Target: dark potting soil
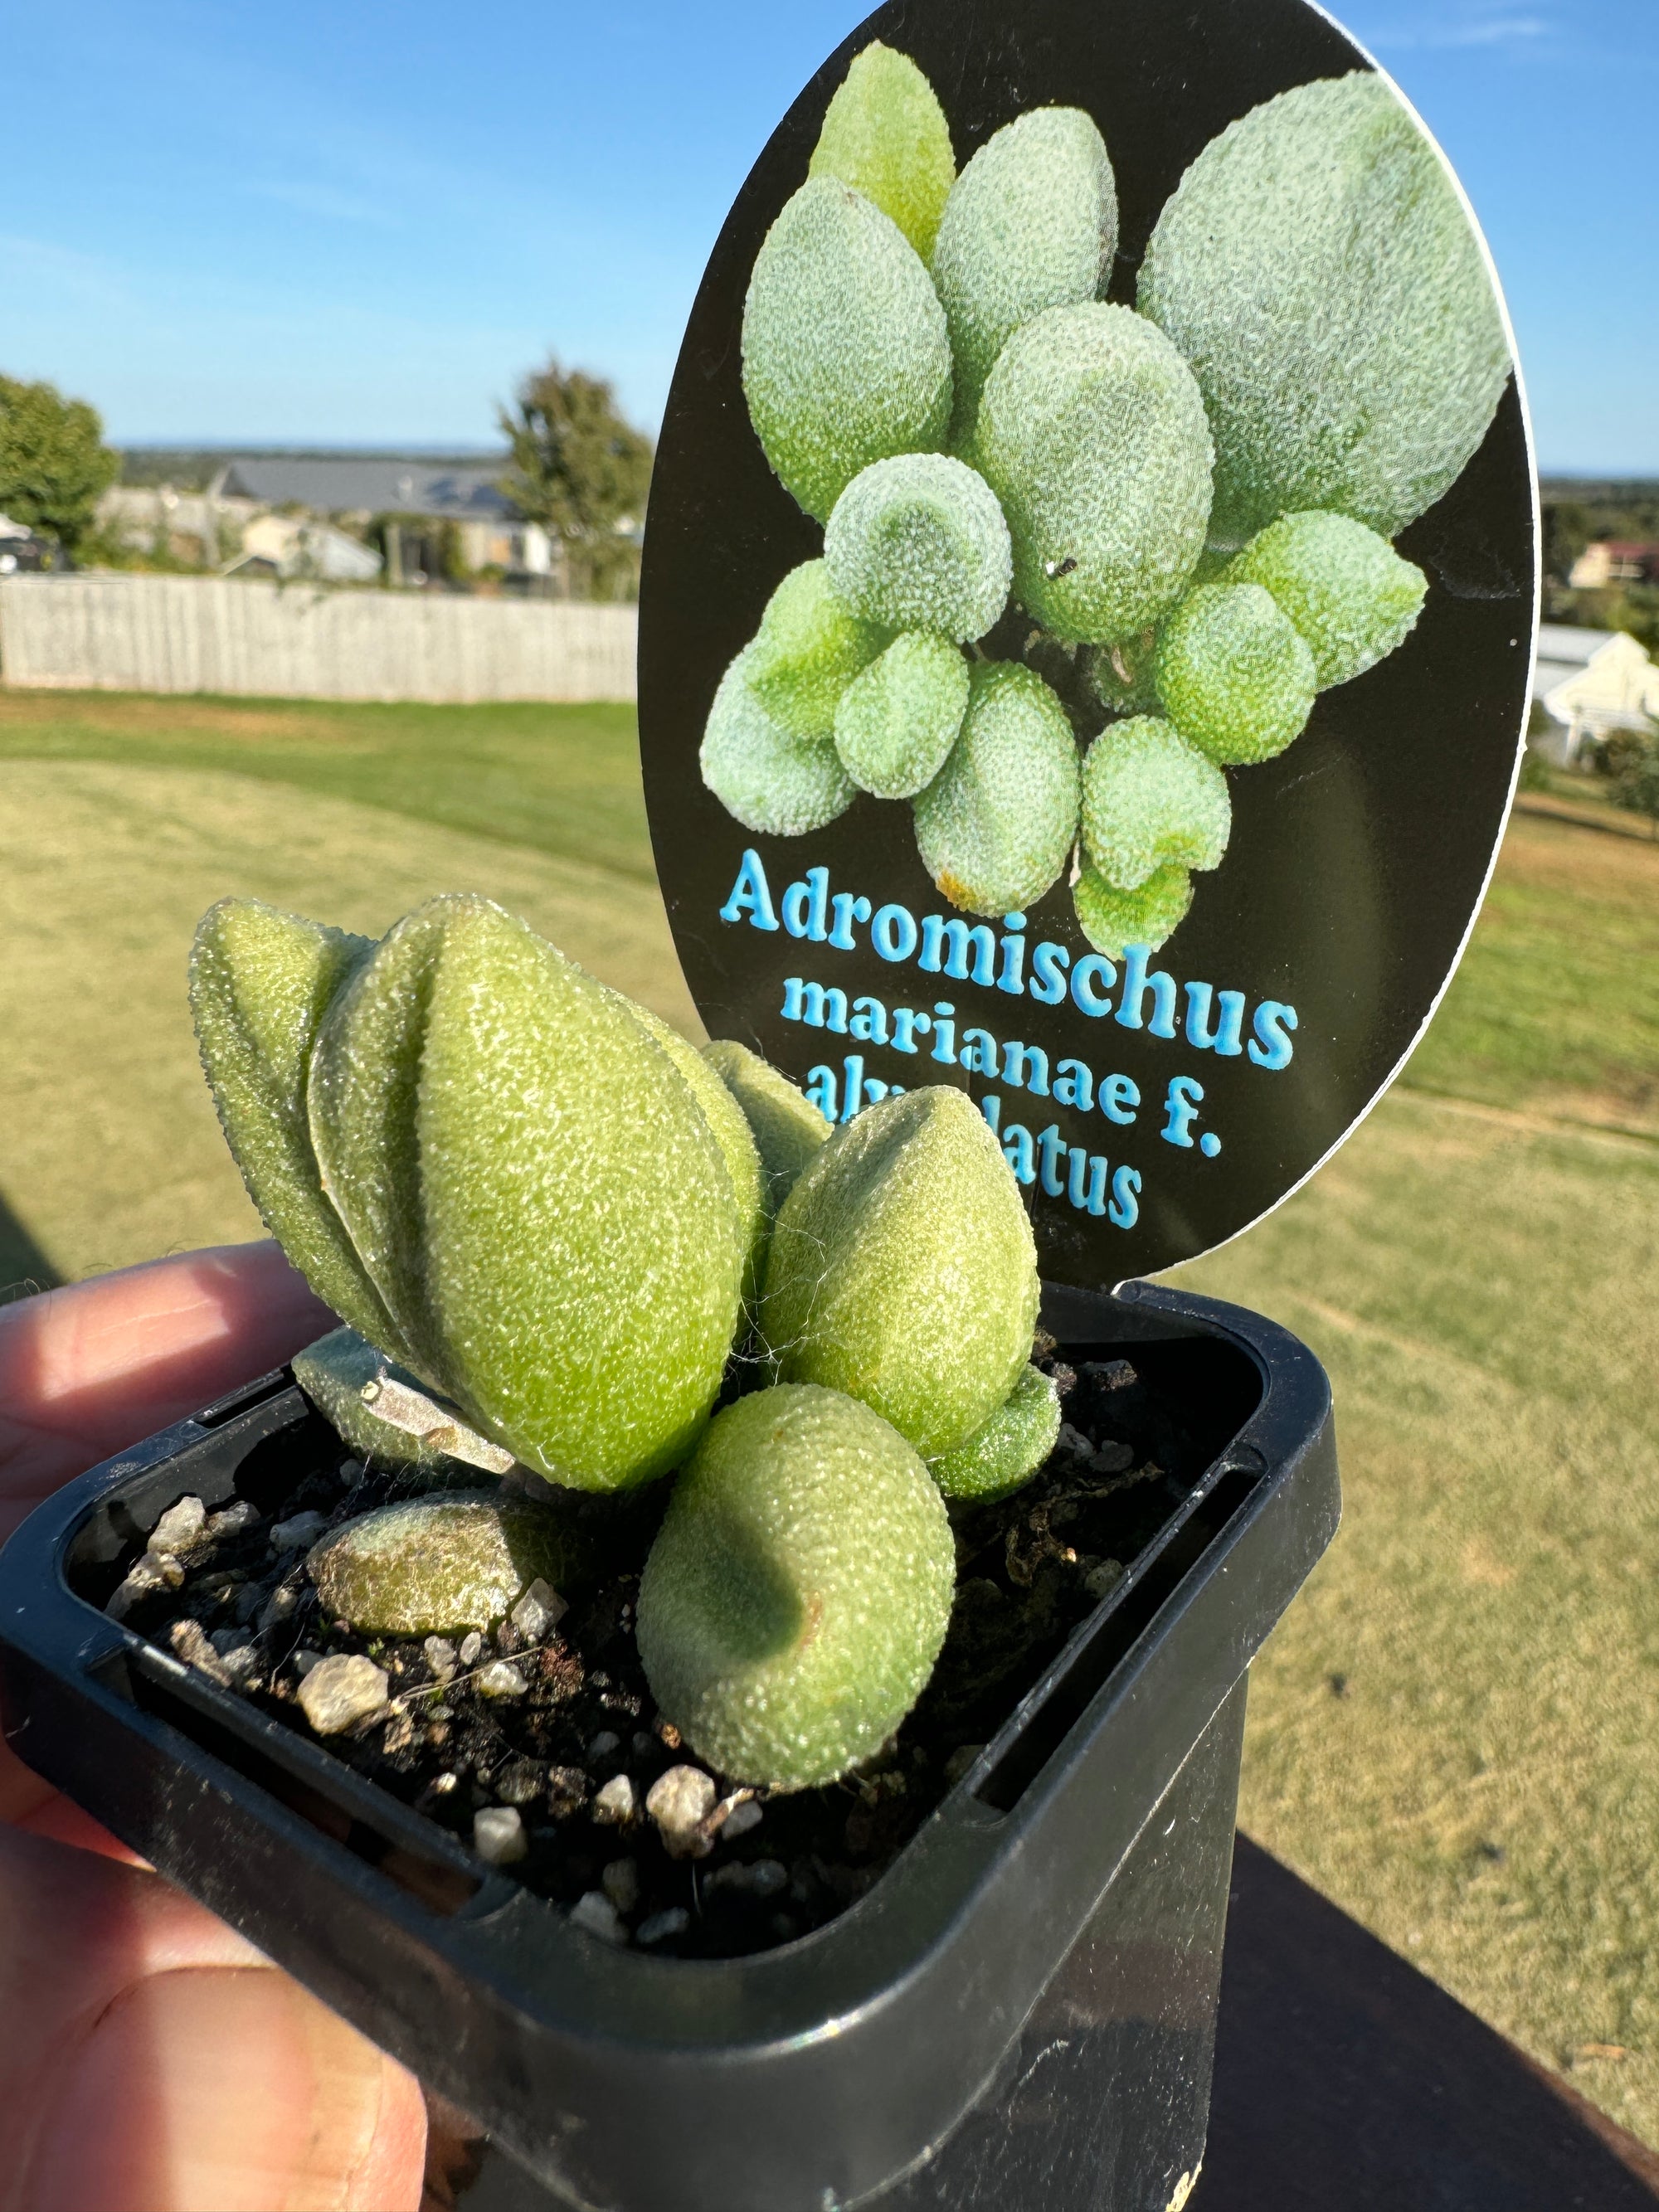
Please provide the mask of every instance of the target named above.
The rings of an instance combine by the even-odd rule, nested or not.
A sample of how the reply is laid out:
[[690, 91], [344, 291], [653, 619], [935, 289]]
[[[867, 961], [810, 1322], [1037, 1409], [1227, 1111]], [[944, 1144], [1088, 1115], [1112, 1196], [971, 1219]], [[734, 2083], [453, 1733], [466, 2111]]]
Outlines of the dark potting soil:
[[[297, 1688], [318, 1656], [365, 1654], [389, 1676], [391, 1705], [346, 1731], [314, 1741], [472, 1848], [476, 1815], [497, 1807], [517, 1808], [527, 1849], [510, 1871], [529, 1888], [571, 1908], [593, 1931], [676, 1956], [719, 1958], [762, 1951], [823, 1925], [869, 1889], [1200, 1477], [1218, 1447], [1209, 1422], [1122, 1358], [1068, 1364], [1041, 1338], [1036, 1357], [1060, 1383], [1065, 1421], [1055, 1451], [1031, 1483], [1002, 1503], [951, 1505], [959, 1579], [948, 1636], [931, 1682], [894, 1739], [860, 1771], [828, 1788], [779, 1796], [740, 1794], [725, 1778], [703, 1856], [672, 1856], [644, 1801], [672, 1766], [700, 1764], [653, 1705], [633, 1634], [638, 1573], [668, 1486], [620, 1506], [595, 1503], [612, 1521], [609, 1552], [628, 1561], [534, 1642], [507, 1621], [477, 1641], [453, 1637], [434, 1659], [425, 1639], [368, 1635], [323, 1614], [303, 1564], [320, 1533], [431, 1483], [361, 1466], [325, 1429], [289, 1484], [212, 1516], [204, 1538], [176, 1558], [183, 1579], [132, 1604], [126, 1624], [281, 1723], [310, 1735]], [[524, 1680], [522, 1693], [490, 1697], [478, 1686], [483, 1670], [504, 1658]], [[629, 1778], [636, 1811], [618, 1822], [599, 1794], [619, 1775]], [[320, 1516], [297, 1548], [275, 1550], [271, 1531], [304, 1514]], [[141, 1554], [143, 1538], [112, 1571], [122, 1575]]]

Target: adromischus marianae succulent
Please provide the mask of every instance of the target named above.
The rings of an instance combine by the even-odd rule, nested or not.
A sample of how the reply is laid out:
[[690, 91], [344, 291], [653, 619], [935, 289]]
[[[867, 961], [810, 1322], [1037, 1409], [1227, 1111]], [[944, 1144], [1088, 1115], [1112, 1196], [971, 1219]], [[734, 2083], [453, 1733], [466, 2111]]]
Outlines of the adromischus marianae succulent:
[[1015, 596], [1042, 627], [1066, 642], [1115, 642], [1155, 622], [1182, 593], [1203, 550], [1211, 506], [1212, 444], [1202, 397], [1187, 362], [1156, 325], [1122, 307], [1095, 303], [1049, 308], [1011, 337], [984, 386], [974, 448], [975, 463], [1002, 504], [1013, 543]]
[[1008, 1396], [1029, 1357], [1039, 1296], [1035, 1244], [1018, 1189], [991, 1130], [962, 1091], [931, 1086], [883, 1101], [836, 1131], [803, 1170], [776, 1218], [768, 1261], [761, 1329], [782, 1382], [816, 1382], [864, 1401], [930, 1459], [961, 1445]]
[[308, 1554], [307, 1570], [325, 1612], [366, 1632], [412, 1637], [487, 1629], [501, 1620], [537, 1579], [564, 1595], [580, 1586], [592, 1572], [592, 1547], [556, 1504], [483, 1490], [448, 1492], [393, 1503], [358, 1516], [322, 1538]]
[[788, 1384], [744, 1396], [716, 1416], [677, 1485], [640, 1583], [637, 1635], [641, 1656], [657, 1704], [702, 1759], [736, 1780], [787, 1790], [829, 1783], [878, 1748], [916, 1701], [943, 1644], [955, 1588], [955, 1549], [942, 1498], [915, 1449], [872, 1408], [830, 1389]]
[[981, 389], [1012, 332], [1049, 307], [1091, 301], [1105, 290], [1117, 246], [1117, 197], [1108, 150], [1092, 118], [1079, 108], [1049, 107], [1028, 112], [999, 131], [969, 161], [946, 202], [932, 258], [933, 276], [947, 315], [957, 374], [957, 404], [951, 438], [960, 451], [969, 448]]
[[833, 586], [828, 562], [821, 559], [801, 564], [784, 578], [773, 594], [744, 659], [744, 681], [771, 720], [795, 739], [828, 744], [833, 739], [836, 708], [848, 684], [882, 651], [890, 633], [860, 617]]
[[1184, 918], [1192, 903], [1193, 886], [1189, 870], [1173, 862], [1157, 868], [1135, 890], [1123, 890], [1112, 884], [1093, 866], [1085, 866], [1073, 890], [1074, 911], [1085, 936], [1094, 948], [1115, 961], [1129, 945], [1138, 944], [1157, 951]]
[[830, 1123], [802, 1091], [762, 1057], [733, 1040], [714, 1040], [703, 1048], [703, 1059], [728, 1089], [750, 1127], [760, 1163], [763, 1197], [769, 1223], [801, 1170], [830, 1135]]
[[1058, 697], [1035, 672], [1018, 664], [981, 662], [972, 666], [969, 703], [959, 735], [941, 770], [914, 801], [918, 848], [924, 864], [944, 895], [960, 908], [994, 915], [1025, 908], [1042, 896], [1064, 872], [1078, 830], [1079, 769], [1071, 724]]
[[969, 664], [951, 641], [931, 631], [914, 631], [901, 635], [848, 687], [836, 713], [836, 746], [843, 765], [857, 786], [879, 798], [895, 799], [915, 796], [934, 780], [956, 744], [971, 692]]
[[781, 836], [801, 836], [835, 820], [851, 804], [856, 790], [831, 742], [804, 741], [793, 737], [769, 714], [745, 681], [752, 645], [735, 658], [722, 678], [708, 719], [699, 755], [702, 779], [733, 817], [751, 830]]
[[1135, 891], [1159, 869], [1172, 863], [1185, 870], [1217, 867], [1225, 852], [1231, 828], [1231, 803], [1224, 775], [1168, 721], [1146, 715], [1109, 726], [1091, 744], [1082, 769], [1081, 820], [1084, 855], [1112, 886]]
[[1360, 523], [1334, 513], [1304, 512], [1285, 515], [1271, 524], [1236, 556], [1225, 572], [1229, 581], [1255, 583], [1266, 588], [1310, 646], [1321, 690], [1350, 681], [1395, 651], [1415, 626], [1426, 597], [1427, 580], [1422, 569], [1399, 555], [1385, 538]]
[[783, 208], [759, 251], [747, 293], [743, 328], [743, 380], [751, 421], [775, 474], [805, 512], [825, 522], [846, 484], [871, 462], [900, 453], [938, 448], [948, 431], [952, 395], [951, 358], [944, 313], [923, 263], [903, 233], [874, 203], [831, 176], [810, 178]]
[[855, 57], [842, 83], [832, 97], [809, 168], [810, 176], [831, 176], [860, 191], [893, 221], [925, 263], [932, 252], [939, 222], [957, 173], [949, 127], [929, 81], [913, 60], [877, 40]]
[[354, 1329], [341, 1327], [297, 1353], [291, 1363], [295, 1380], [305, 1395], [366, 1465], [407, 1468], [435, 1474], [450, 1469], [454, 1464], [446, 1449], [378, 1416], [362, 1394], [384, 1373], [396, 1382], [424, 1393], [427, 1387], [408, 1370], [397, 1364]]
[[1051, 1377], [1028, 1364], [1009, 1396], [963, 1444], [929, 1462], [929, 1470], [943, 1494], [948, 1498], [986, 1501], [1005, 1497], [1030, 1480], [1052, 1452], [1061, 1424], [1059, 1390]]
[[886, 631], [929, 629], [961, 643], [981, 637], [997, 622], [1006, 603], [1012, 571], [1009, 532], [995, 496], [981, 476], [962, 461], [942, 454], [912, 453], [872, 464], [850, 482], [830, 514], [825, 534], [825, 560], [836, 592], [856, 612]]
[[1199, 586], [1184, 598], [1163, 624], [1154, 657], [1154, 679], [1162, 704], [1182, 735], [1218, 765], [1259, 763], [1282, 752], [1305, 728], [1316, 691], [1316, 665], [1308, 645], [1269, 592], [1255, 583], [1227, 581]]
[[1194, 366], [1216, 441], [1215, 537], [1237, 545], [1288, 512], [1334, 509], [1392, 538], [1448, 490], [1481, 442], [1510, 374], [1509, 344], [1479, 242], [1444, 163], [1390, 87], [1370, 71], [1303, 84], [1254, 108], [1203, 149], [1161, 214], [1141, 264], [1138, 303]]

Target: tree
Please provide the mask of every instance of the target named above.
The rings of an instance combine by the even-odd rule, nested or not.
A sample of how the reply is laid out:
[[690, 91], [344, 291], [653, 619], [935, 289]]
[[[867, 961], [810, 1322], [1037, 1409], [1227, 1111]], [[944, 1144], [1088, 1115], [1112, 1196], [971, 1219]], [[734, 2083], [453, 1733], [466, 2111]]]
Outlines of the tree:
[[579, 596], [609, 599], [631, 597], [637, 592], [638, 549], [617, 529], [619, 523], [642, 520], [653, 454], [651, 441], [621, 416], [611, 383], [576, 369], [567, 372], [553, 359], [521, 383], [514, 409], [499, 410], [500, 426], [510, 441], [513, 466], [500, 485], [527, 519], [539, 522], [563, 540], [574, 587]]
[[0, 512], [39, 532], [53, 537], [70, 553], [92, 525], [97, 501], [119, 472], [119, 457], [103, 444], [101, 417], [88, 403], [64, 398], [52, 385], [0, 376]]
[[1609, 795], [1614, 805], [1648, 817], [1653, 835], [1659, 836], [1659, 732], [1629, 732], [1635, 743], [1621, 755], [1621, 764], [1614, 775]]

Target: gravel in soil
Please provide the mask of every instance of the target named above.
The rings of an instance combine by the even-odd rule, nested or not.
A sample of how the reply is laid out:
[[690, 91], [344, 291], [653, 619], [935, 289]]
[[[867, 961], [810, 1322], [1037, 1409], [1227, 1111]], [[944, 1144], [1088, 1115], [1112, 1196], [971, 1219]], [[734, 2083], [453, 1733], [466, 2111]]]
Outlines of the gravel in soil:
[[[952, 1506], [959, 1583], [947, 1640], [928, 1687], [895, 1737], [864, 1767], [830, 1788], [768, 1796], [707, 1772], [653, 1704], [634, 1639], [638, 1571], [667, 1492], [591, 1507], [617, 1570], [566, 1609], [523, 1606], [491, 1633], [456, 1639], [366, 1635], [323, 1613], [306, 1571], [304, 1542], [430, 1483], [314, 1449], [267, 1510], [242, 1498], [214, 1512], [177, 1500], [158, 1527], [176, 1552], [136, 1543], [107, 1609], [220, 1686], [301, 1732], [453, 1835], [485, 1865], [501, 1866], [601, 1938], [668, 1956], [721, 1958], [766, 1950], [823, 1926], [869, 1890], [1189, 1491], [1224, 1439], [1195, 1434], [1180, 1394], [1158, 1387], [1126, 1358], [1068, 1361], [1040, 1338], [1036, 1358], [1059, 1382], [1066, 1416], [1054, 1451], [1035, 1480], [1006, 1501]], [[303, 1686], [324, 1662], [331, 1696]]]

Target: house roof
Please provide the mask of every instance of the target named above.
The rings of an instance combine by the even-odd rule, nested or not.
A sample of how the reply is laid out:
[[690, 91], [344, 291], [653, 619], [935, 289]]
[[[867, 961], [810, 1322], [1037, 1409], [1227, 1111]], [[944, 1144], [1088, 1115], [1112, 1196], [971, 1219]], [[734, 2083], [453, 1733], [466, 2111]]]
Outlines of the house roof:
[[1559, 665], [1564, 673], [1570, 668], [1584, 668], [1597, 653], [1625, 633], [1563, 624], [1542, 623], [1538, 633], [1537, 660], [1540, 678], [1546, 664]]
[[518, 513], [512, 501], [497, 488], [495, 466], [462, 467], [397, 456], [363, 458], [346, 457], [236, 458], [228, 463], [220, 487], [226, 495], [243, 495], [272, 506], [298, 505], [318, 514], [410, 514], [457, 520], [512, 520]]

